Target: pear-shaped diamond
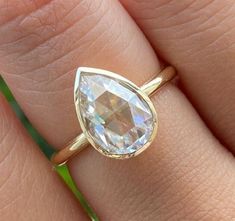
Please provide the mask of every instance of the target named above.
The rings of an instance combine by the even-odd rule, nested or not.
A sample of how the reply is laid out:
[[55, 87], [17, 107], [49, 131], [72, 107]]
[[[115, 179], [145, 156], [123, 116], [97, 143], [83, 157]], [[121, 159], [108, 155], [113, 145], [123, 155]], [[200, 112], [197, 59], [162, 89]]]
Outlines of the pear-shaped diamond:
[[136, 86], [124, 79], [111, 76], [107, 74], [95, 73], [91, 72], [94, 69], [84, 68], [84, 70], [80, 69], [77, 73], [75, 88], [75, 103], [77, 97], [77, 110], [81, 123], [86, 132], [95, 145], [99, 149], [107, 154], [114, 155], [128, 155], [133, 154], [148, 143], [152, 135], [156, 125], [156, 118], [150, 105], [142, 95], [137, 91]]

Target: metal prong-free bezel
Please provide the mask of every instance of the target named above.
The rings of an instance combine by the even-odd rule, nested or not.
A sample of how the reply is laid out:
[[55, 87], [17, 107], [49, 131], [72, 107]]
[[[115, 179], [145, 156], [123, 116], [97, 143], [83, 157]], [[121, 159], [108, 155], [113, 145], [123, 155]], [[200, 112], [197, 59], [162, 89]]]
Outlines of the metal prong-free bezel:
[[[123, 77], [115, 73], [108, 71], [100, 69], [83, 67], [79, 67], [77, 71], [76, 76], [74, 90], [74, 101], [76, 109], [77, 116], [82, 130], [90, 144], [98, 151], [102, 154], [108, 157], [112, 158], [121, 159], [125, 159], [130, 158], [136, 156], [145, 150], [151, 144], [157, 133], [158, 124], [157, 115], [153, 104], [148, 96], [140, 88], [130, 81]], [[87, 130], [83, 122], [80, 110], [80, 102], [79, 91], [80, 77], [82, 73], [96, 74], [105, 76], [120, 80], [121, 81], [125, 82], [127, 86], [138, 93], [148, 105], [152, 113], [153, 117], [153, 131], [149, 140], [145, 145], [135, 152], [130, 154], [112, 154], [96, 143], [90, 134]]]

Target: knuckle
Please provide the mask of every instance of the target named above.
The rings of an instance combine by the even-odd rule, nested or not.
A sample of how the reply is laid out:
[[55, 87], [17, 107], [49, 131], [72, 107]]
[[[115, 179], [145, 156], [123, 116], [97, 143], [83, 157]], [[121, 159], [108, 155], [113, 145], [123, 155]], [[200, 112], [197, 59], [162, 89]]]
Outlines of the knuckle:
[[[8, 25], [8, 27], [0, 27], [0, 34], [4, 32], [4, 36], [12, 36], [10, 39], [0, 38], [0, 55], [7, 57], [9, 65], [7, 69], [11, 68], [11, 59], [14, 67], [17, 62], [18, 69], [18, 73], [23, 73], [33, 71], [55, 63], [59, 60], [64, 63], [65, 59], [67, 62], [76, 53], [84, 54], [84, 47], [94, 46], [96, 40], [102, 30], [107, 28], [101, 24], [99, 28], [96, 27], [108, 10], [109, 4], [103, 1], [95, 1], [87, 0], [83, 1], [79, 0], [66, 2], [59, 0], [51, 1], [47, 4], [29, 13], [16, 18], [13, 25]], [[68, 71], [68, 67], [62, 71], [64, 72]], [[70, 63], [69, 68], [71, 69]]]
[[35, 10], [36, 10], [46, 4], [52, 0], [34, 0], [30, 1], [24, 0], [20, 1], [14, 0], [6, 0], [0, 2], [0, 25], [2, 25], [13, 20], [20, 15], [25, 13], [29, 13]]
[[[157, 42], [165, 46], [165, 52], [170, 45], [173, 47], [168, 50], [176, 49], [177, 53], [193, 58], [193, 62], [196, 64], [202, 61], [201, 56], [212, 59], [219, 55], [226, 56], [226, 54], [234, 52], [235, 38], [234, 18], [235, 2], [233, 1], [217, 1], [213, 0], [203, 1], [179, 1], [175, 0], [171, 1], [167, 0], [159, 1], [147, 1], [146, 3], [142, 3], [138, 0], [133, 0], [133, 1], [140, 11], [137, 16], [137, 18], [147, 31], [147, 32], [154, 33], [157, 38]], [[176, 56], [175, 59], [177, 64], [183, 62], [179, 60], [181, 56]], [[210, 59], [203, 59], [206, 62]], [[191, 58], [189, 66], [192, 63]], [[165, 36], [169, 36], [166, 40]], [[217, 62], [216, 58], [213, 62]]]

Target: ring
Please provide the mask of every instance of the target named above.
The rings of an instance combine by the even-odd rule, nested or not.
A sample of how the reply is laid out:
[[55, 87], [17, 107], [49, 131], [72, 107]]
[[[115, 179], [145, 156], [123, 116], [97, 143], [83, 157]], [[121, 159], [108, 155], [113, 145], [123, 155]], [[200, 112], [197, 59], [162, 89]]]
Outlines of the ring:
[[74, 90], [74, 101], [77, 115], [81, 128], [83, 132], [62, 149], [52, 156], [51, 161], [55, 164], [63, 164], [90, 144], [100, 153], [108, 157], [119, 159], [126, 159], [136, 156], [145, 150], [151, 144], [157, 133], [158, 123], [157, 113], [149, 97], [153, 94], [167, 82], [171, 80], [175, 77], [176, 73], [175, 69], [171, 65], [160, 72], [157, 77], [140, 87], [136, 86], [134, 83], [115, 73], [100, 69], [84, 67], [79, 67], [76, 74]]

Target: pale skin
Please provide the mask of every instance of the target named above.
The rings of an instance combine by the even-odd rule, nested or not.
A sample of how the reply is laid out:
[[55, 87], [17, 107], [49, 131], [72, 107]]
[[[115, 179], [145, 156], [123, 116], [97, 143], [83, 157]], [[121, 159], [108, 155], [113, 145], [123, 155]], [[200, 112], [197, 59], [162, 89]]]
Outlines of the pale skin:
[[[159, 117], [159, 129], [157, 137], [149, 149], [134, 159], [121, 161], [105, 158], [90, 147], [70, 161], [68, 165], [73, 178], [102, 221], [197, 220], [209, 221], [226, 220], [235, 220], [235, 160], [233, 154], [235, 150], [235, 15], [235, 2], [231, 0], [170, 0], [123, 0], [119, 2], [115, 0], [52, 0], [0, 0], [0, 71], [27, 116], [38, 131], [56, 148], [60, 148], [81, 132], [78, 123], [73, 102], [73, 83], [76, 69], [79, 65], [106, 69], [119, 73], [139, 85], [150, 79], [160, 71], [162, 64], [169, 63], [177, 68], [179, 79], [179, 85], [169, 84], [152, 98]], [[89, 220], [72, 195], [53, 171], [51, 165], [38, 149], [18, 120], [3, 97], [0, 96], [0, 212], [2, 221], [55, 220]]]

